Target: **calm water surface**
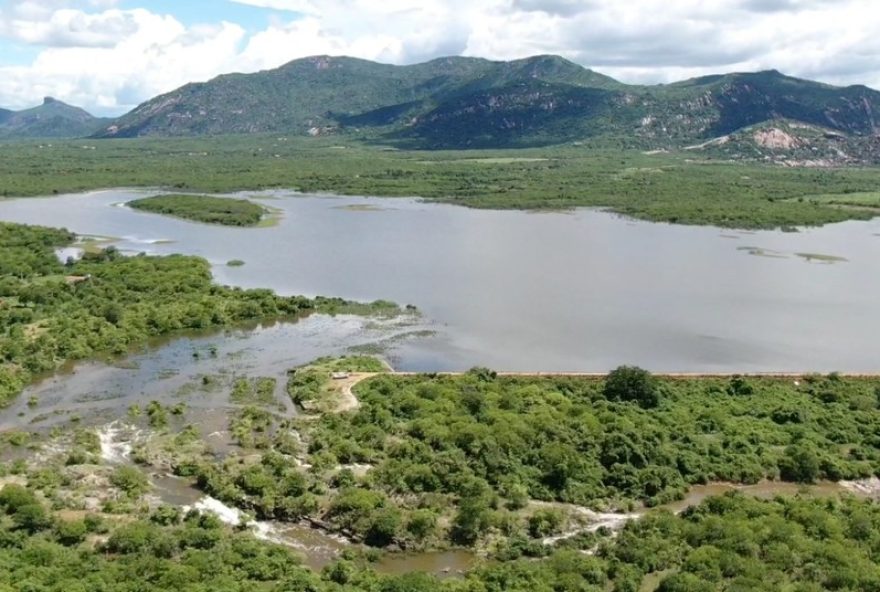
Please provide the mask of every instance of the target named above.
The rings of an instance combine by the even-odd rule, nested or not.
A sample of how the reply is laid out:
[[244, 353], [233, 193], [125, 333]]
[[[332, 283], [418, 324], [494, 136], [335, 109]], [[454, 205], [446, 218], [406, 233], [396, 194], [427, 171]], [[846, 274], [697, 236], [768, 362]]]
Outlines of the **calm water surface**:
[[[68, 227], [77, 233], [120, 237], [119, 248], [135, 252], [196, 254], [211, 260], [218, 282], [247, 287], [268, 287], [285, 294], [330, 295], [363, 300], [382, 298], [418, 305], [437, 331], [433, 337], [408, 341], [395, 349], [395, 365], [405, 370], [458, 370], [481, 364], [501, 370], [604, 371], [623, 363], [637, 364], [656, 371], [880, 371], [876, 337], [880, 329], [880, 220], [844, 223], [795, 233], [769, 232], [752, 233], [631, 221], [595, 210], [540, 214], [512, 211], [486, 211], [400, 199], [312, 196], [275, 192], [245, 194], [282, 211], [283, 218], [276, 227], [244, 229], [209, 226], [131, 210], [120, 204], [144, 194], [138, 191], [114, 190], [79, 195], [0, 201], [0, 220]], [[797, 253], [830, 255], [847, 259], [838, 263], [809, 262]], [[235, 269], [224, 264], [233, 258], [247, 263]]]

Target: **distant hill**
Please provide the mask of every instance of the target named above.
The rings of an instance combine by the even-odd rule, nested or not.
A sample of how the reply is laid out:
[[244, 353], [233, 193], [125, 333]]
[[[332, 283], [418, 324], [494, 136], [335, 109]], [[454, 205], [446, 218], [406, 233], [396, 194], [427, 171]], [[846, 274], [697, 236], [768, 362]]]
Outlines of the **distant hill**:
[[73, 138], [90, 136], [106, 126], [110, 120], [95, 117], [83, 110], [47, 96], [42, 105], [20, 111], [11, 111], [0, 108], [0, 138]]
[[[353, 133], [420, 148], [510, 147], [555, 144], [605, 136], [628, 146], [653, 149], [690, 147], [759, 124], [776, 121], [798, 122], [843, 135], [844, 143], [872, 144], [863, 140], [880, 134], [876, 113], [880, 113], [880, 93], [864, 86], [836, 87], [786, 76], [776, 71], [709, 76], [667, 85], [644, 86], [627, 85], [556, 56], [540, 56], [507, 62], [461, 57], [442, 58], [418, 65], [396, 66], [343, 57], [320, 56], [296, 60], [277, 69], [250, 74], [228, 74], [204, 83], [190, 84], [144, 103], [99, 132], [100, 137], [181, 136], [267, 132], [318, 135]], [[868, 157], [877, 158], [877, 154], [868, 149]]]
[[316, 57], [297, 60], [277, 69], [253, 74], [224, 75], [206, 83], [191, 84], [147, 102], [116, 121], [102, 134], [107, 136], [184, 135], [265, 132], [305, 133], [320, 134], [336, 130], [340, 127], [363, 127], [408, 126], [421, 115], [427, 114], [447, 102], [496, 89], [514, 87], [524, 82], [551, 85], [562, 83], [580, 88], [618, 86], [613, 80], [556, 57], [544, 56], [512, 62], [492, 62], [481, 59], [453, 57], [410, 66], [392, 66], [352, 58]]

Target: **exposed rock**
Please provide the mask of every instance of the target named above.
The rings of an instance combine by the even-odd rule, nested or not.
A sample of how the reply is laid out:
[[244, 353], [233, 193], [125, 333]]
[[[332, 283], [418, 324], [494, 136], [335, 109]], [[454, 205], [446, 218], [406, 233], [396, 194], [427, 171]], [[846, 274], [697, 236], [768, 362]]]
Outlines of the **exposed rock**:
[[756, 130], [753, 136], [756, 143], [762, 147], [774, 150], [790, 150], [798, 147], [802, 145], [802, 141], [794, 136], [778, 128]]

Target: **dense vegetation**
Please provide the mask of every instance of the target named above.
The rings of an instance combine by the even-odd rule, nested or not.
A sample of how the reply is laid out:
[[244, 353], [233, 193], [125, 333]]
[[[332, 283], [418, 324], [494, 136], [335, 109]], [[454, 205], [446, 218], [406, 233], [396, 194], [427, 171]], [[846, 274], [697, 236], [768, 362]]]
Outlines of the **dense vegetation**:
[[[544, 592], [770, 590], [871, 590], [880, 584], [880, 506], [854, 497], [781, 497], [763, 502], [738, 493], [712, 498], [678, 516], [656, 509], [628, 523], [616, 534], [586, 529], [573, 502], [612, 508], [657, 504], [676, 497], [690, 484], [718, 480], [753, 482], [766, 477], [802, 482], [870, 476], [879, 472], [880, 380], [837, 377], [666, 379], [624, 366], [603, 379], [568, 377], [505, 377], [483, 368], [461, 376], [393, 376], [374, 358], [322, 359], [291, 373], [287, 391], [303, 403], [334, 397], [333, 371], [381, 373], [355, 386], [361, 406], [344, 411], [288, 418], [276, 415], [275, 382], [267, 377], [229, 376], [229, 400], [236, 405], [229, 428], [240, 447], [220, 462], [201, 439], [184, 402], [168, 407], [152, 401], [137, 416], [154, 430], [156, 442], [137, 445], [133, 458], [154, 468], [100, 464], [98, 438], [92, 430], [60, 428], [41, 456], [0, 468], [0, 591], [102, 590], [108, 592], [191, 590], [355, 592]], [[150, 486], [145, 475], [160, 466], [194, 477], [202, 490], [261, 517], [311, 523], [378, 547], [428, 549], [454, 544], [476, 547], [494, 558], [460, 579], [442, 581], [422, 572], [396, 577], [376, 574], [368, 563], [373, 554], [353, 550], [317, 574], [300, 567], [293, 551], [259, 541], [206, 515], [143, 503]], [[20, 241], [65, 242], [65, 233], [23, 227]], [[40, 448], [25, 432], [3, 435], [7, 446]], [[83, 512], [85, 501], [98, 495], [99, 508]]]
[[719, 481], [753, 483], [766, 478], [803, 482], [860, 478], [880, 472], [880, 456], [876, 435], [880, 429], [880, 381], [811, 376], [796, 386], [790, 379], [661, 379], [640, 401], [615, 401], [616, 373], [630, 369], [620, 369], [605, 381], [571, 378], [496, 378], [475, 372], [459, 377], [424, 377], [378, 376], [356, 387], [361, 406], [357, 413], [324, 417], [313, 428], [309, 447], [342, 463], [373, 463], [372, 480], [390, 494], [455, 493], [467, 490], [467, 483], [476, 482], [507, 498], [523, 490], [532, 498], [594, 505], [610, 499], [656, 502], [672, 499], [689, 484]]
[[[120, 354], [145, 343], [148, 338], [179, 330], [218, 327], [244, 321], [295, 315], [311, 311], [339, 311], [348, 304], [340, 299], [281, 297], [267, 290], [240, 290], [212, 284], [209, 262], [199, 258], [183, 256], [153, 257], [144, 256], [124, 257], [112, 248], [95, 253], [86, 253], [80, 261], [59, 262], [53, 248], [70, 244], [74, 237], [68, 231], [0, 223], [0, 406], [8, 402], [35, 375], [55, 368], [60, 362], [85, 358], [98, 354]], [[376, 306], [385, 310], [390, 304], [382, 302]]]
[[[293, 373], [287, 389], [296, 402], [324, 412], [295, 419], [276, 418], [268, 404], [255, 404], [237, 411], [230, 426], [243, 451], [220, 462], [183, 454], [171, 461], [181, 475], [193, 475], [206, 493], [266, 518], [294, 521], [307, 518], [320, 526], [379, 547], [427, 548], [452, 544], [487, 548], [502, 557], [544, 553], [540, 538], [582, 527], [578, 506], [620, 510], [659, 505], [681, 498], [691, 485], [721, 481], [751, 484], [768, 479], [807, 484], [822, 480], [862, 479], [880, 473], [880, 450], [875, 434], [880, 433], [880, 380], [811, 376], [797, 382], [782, 378], [658, 379], [635, 368], [620, 368], [604, 380], [567, 377], [500, 377], [487, 370], [475, 370], [463, 376], [405, 376], [382, 374], [355, 386], [360, 405], [339, 412], [328, 376], [333, 369], [382, 371], [357, 359], [334, 362], [325, 360]], [[594, 542], [588, 538], [574, 543], [588, 549]]]
[[872, 590], [880, 585], [880, 509], [876, 504], [853, 500], [819, 501], [800, 498], [757, 501], [736, 494], [712, 499], [678, 517], [662, 512], [627, 525], [619, 537], [600, 543], [593, 557], [562, 548], [541, 561], [518, 560], [483, 566], [462, 578], [442, 582], [427, 574], [413, 573], [397, 577], [379, 576], [360, 560], [342, 559], [315, 575], [300, 566], [292, 550], [254, 540], [250, 534], [230, 531], [214, 517], [163, 506], [134, 521], [107, 520], [96, 513], [73, 519], [54, 516], [31, 490], [9, 484], [0, 491], [0, 590], [38, 592], [155, 592], [184, 590], [294, 592], [585, 592], [615, 591], [704, 592], [719, 590], [779, 591]]
[[266, 209], [257, 204], [247, 200], [198, 195], [160, 195], [127, 202], [128, 206], [139, 210], [208, 223], [230, 226], [255, 226], [260, 223], [266, 213]]
[[29, 196], [119, 186], [160, 186], [195, 192], [210, 192], [287, 187], [307, 192], [331, 192], [356, 195], [413, 196], [473, 207], [558, 209], [592, 205], [643, 219], [689, 224], [712, 224], [726, 227], [765, 228], [820, 224], [872, 217], [876, 212], [808, 198], [816, 194], [841, 196], [877, 190], [880, 171], [872, 169], [811, 169], [774, 167], [702, 160], [695, 153], [642, 155], [623, 140], [580, 147], [562, 147], [537, 150], [446, 152], [389, 151], [337, 139], [305, 139], [258, 136], [236, 136], [210, 139], [167, 139], [107, 140], [88, 143], [94, 150], [82, 150], [82, 142], [55, 142], [51, 147], [20, 143], [0, 143], [0, 196]]
[[721, 590], [775, 591], [870, 590], [880, 586], [880, 558], [877, 545], [880, 508], [875, 503], [846, 500], [842, 502], [781, 498], [766, 503], [734, 494], [712, 499], [678, 517], [661, 512], [627, 525], [617, 541], [606, 544], [598, 554], [616, 567], [615, 590], [637, 590], [643, 573], [658, 573], [660, 592], [690, 592]]

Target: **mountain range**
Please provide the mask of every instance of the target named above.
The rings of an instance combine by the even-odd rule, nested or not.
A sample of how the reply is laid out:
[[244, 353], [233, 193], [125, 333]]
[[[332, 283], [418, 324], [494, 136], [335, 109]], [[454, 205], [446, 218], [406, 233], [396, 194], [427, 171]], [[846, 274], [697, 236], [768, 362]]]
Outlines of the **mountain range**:
[[296, 60], [276, 69], [249, 74], [227, 74], [203, 83], [192, 83], [145, 102], [127, 114], [101, 127], [95, 137], [186, 136], [255, 133], [276, 133], [310, 135], [356, 134], [381, 142], [416, 148], [463, 148], [528, 147], [606, 138], [622, 146], [646, 149], [694, 149], [756, 158], [777, 156], [796, 162], [863, 162], [880, 160], [880, 92], [861, 86], [838, 87], [787, 76], [775, 70], [708, 76], [665, 85], [628, 85], [556, 56], [540, 56], [505, 62], [463, 57], [441, 58], [420, 64], [397, 66], [344, 57], [318, 56]]
[[40, 106], [19, 111], [0, 109], [0, 138], [70, 138], [87, 136], [97, 133], [102, 130], [110, 123], [109, 119], [96, 118], [81, 108], [72, 106], [50, 97], [46, 97]]

